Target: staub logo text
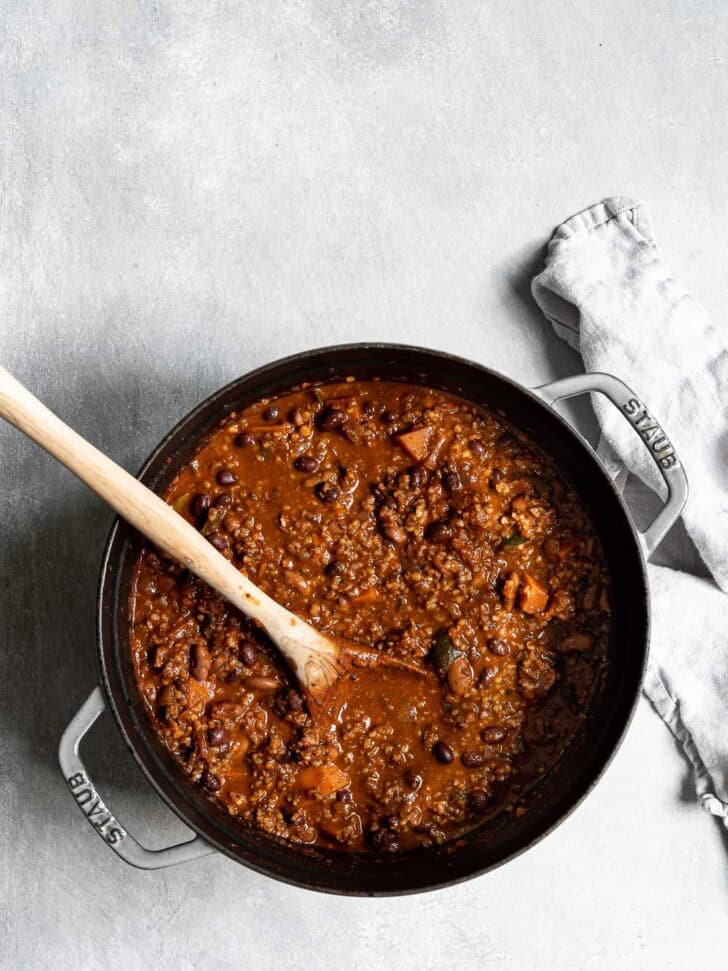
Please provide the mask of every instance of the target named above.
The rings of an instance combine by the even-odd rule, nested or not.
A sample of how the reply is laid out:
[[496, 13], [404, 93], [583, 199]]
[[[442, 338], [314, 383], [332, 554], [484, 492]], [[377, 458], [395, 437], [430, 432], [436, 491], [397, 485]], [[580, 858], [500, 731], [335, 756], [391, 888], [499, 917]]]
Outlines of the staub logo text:
[[623, 412], [654, 454], [658, 462], [663, 469], [669, 469], [678, 464], [673, 447], [661, 427], [637, 398], [630, 398], [622, 407]]
[[109, 811], [99, 797], [94, 788], [84, 773], [78, 772], [66, 779], [74, 797], [84, 813], [107, 842], [112, 845], [118, 843], [128, 835], [115, 818]]

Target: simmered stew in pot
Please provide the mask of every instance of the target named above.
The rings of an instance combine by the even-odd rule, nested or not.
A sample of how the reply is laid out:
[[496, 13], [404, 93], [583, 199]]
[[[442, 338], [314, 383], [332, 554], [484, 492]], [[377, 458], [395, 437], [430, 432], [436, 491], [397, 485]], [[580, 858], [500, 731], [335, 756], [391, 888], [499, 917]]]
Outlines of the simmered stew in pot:
[[421, 664], [431, 676], [387, 673], [342, 681], [328, 718], [312, 720], [293, 677], [262, 631], [172, 559], [147, 546], [138, 557], [130, 605], [135, 670], [154, 728], [184, 772], [242, 824], [290, 841], [382, 853], [453, 839], [497, 812], [525, 813], [525, 794], [560, 758], [604, 679], [609, 625], [609, 586], [600, 545], [580, 500], [543, 450], [501, 415], [436, 389], [389, 380], [349, 381], [302, 388], [233, 413], [201, 446], [168, 487], [164, 498], [206, 536], [210, 543], [274, 599], [324, 631]]

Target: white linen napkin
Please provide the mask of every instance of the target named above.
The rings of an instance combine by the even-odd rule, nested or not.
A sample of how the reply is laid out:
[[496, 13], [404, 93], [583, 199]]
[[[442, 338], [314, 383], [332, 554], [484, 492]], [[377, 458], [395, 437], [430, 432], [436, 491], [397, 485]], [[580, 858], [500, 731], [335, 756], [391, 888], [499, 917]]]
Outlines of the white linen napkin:
[[[532, 294], [559, 336], [581, 353], [586, 371], [605, 371], [623, 379], [642, 398], [669, 435], [688, 476], [690, 493], [682, 520], [713, 580], [669, 568], [649, 565], [653, 618], [650, 658], [644, 691], [680, 743], [694, 770], [697, 794], [705, 808], [728, 824], [728, 525], [728, 334], [717, 330], [698, 301], [670, 276], [655, 244], [645, 206], [627, 198], [609, 198], [569, 218], [555, 230], [548, 247], [545, 269], [532, 281]], [[602, 432], [597, 452], [615, 477], [626, 469], [663, 496], [664, 488], [644, 447], [615, 408], [595, 395], [592, 399]]]

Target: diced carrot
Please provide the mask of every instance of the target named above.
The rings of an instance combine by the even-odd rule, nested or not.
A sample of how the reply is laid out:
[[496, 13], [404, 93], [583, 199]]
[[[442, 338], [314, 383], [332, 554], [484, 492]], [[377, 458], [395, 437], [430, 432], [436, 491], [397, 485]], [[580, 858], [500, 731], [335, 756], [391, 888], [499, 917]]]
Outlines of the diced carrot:
[[393, 436], [393, 440], [417, 463], [422, 463], [427, 457], [429, 453], [433, 430], [429, 425], [424, 427], [398, 435]]
[[352, 599], [352, 602], [356, 604], [362, 604], [372, 602], [379, 599], [379, 594], [375, 587], [371, 587]]
[[189, 710], [201, 712], [210, 699], [211, 695], [210, 687], [207, 682], [200, 682], [193, 679], [189, 679], [187, 687], [187, 706]]
[[302, 790], [309, 790], [314, 789], [321, 795], [328, 795], [349, 785], [349, 777], [333, 763], [319, 766], [310, 766], [303, 769], [299, 774], [296, 781], [296, 787]]
[[547, 588], [532, 576], [530, 573], [524, 572], [519, 594], [519, 605], [524, 612], [530, 614], [535, 614], [544, 610], [548, 604], [549, 594]]

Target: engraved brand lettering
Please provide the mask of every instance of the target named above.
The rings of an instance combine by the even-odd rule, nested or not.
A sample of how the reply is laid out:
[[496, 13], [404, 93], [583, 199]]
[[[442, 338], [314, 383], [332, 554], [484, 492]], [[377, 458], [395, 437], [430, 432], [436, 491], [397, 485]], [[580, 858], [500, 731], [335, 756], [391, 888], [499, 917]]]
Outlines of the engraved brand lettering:
[[84, 813], [98, 831], [109, 844], [116, 844], [125, 838], [127, 834], [101, 800], [85, 774], [80, 772], [68, 777], [67, 782], [78, 804]]
[[659, 465], [664, 469], [670, 469], [678, 463], [672, 446], [663, 429], [637, 398], [632, 398], [622, 405], [623, 412], [653, 453]]

